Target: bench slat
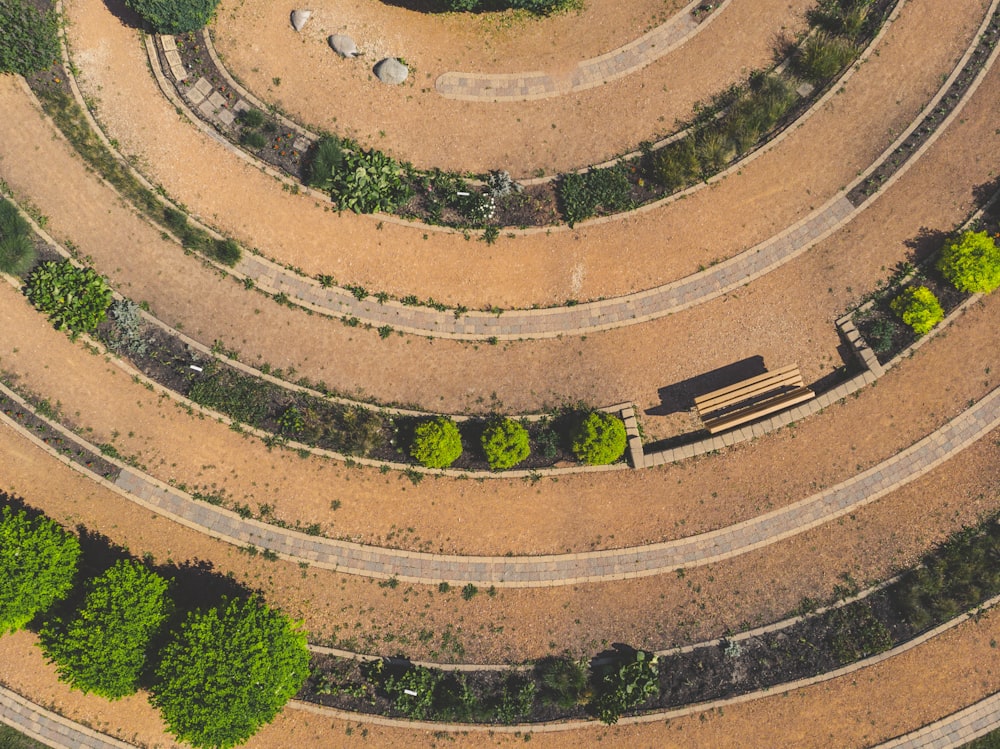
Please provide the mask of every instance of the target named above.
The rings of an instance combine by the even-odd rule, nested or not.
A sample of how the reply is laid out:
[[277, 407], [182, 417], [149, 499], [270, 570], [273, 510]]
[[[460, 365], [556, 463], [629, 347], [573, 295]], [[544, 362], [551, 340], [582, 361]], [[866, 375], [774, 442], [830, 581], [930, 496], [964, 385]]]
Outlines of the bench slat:
[[705, 420], [705, 425], [711, 435], [724, 431], [809, 400], [815, 397], [815, 393], [807, 387], [800, 387], [792, 391], [769, 398], [751, 407], [714, 419]]
[[695, 398], [695, 405], [700, 408], [702, 404], [721, 397], [726, 396], [757, 384], [782, 378], [790, 375], [794, 376], [798, 375], [798, 366], [793, 364], [732, 384]]
[[715, 398], [698, 405], [699, 414], [703, 416], [712, 412], [721, 410], [751, 398], [764, 396], [771, 392], [785, 388], [795, 388], [805, 385], [801, 376], [797, 371], [777, 379], [761, 382], [744, 387], [736, 391]]

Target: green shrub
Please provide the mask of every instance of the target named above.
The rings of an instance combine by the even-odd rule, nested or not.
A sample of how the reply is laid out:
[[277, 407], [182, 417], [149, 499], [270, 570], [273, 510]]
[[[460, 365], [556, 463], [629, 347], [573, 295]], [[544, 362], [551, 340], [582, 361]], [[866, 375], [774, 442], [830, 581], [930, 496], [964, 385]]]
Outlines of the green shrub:
[[424, 720], [432, 717], [435, 711], [435, 704], [438, 690], [445, 676], [440, 670], [419, 666], [413, 666], [402, 671], [389, 673], [382, 683], [382, 687], [393, 702], [393, 707], [409, 718], [416, 720]]
[[219, 607], [190, 613], [179, 629], [173, 633], [162, 650], [150, 701], [160, 709], [168, 728], [176, 737], [197, 747], [231, 747], [248, 739], [260, 728], [271, 721], [282, 707], [301, 687], [309, 675], [309, 653], [305, 634], [284, 615], [252, 599], [224, 601]]
[[67, 622], [51, 621], [40, 632], [41, 644], [46, 657], [55, 662], [61, 679], [82, 692], [94, 692], [113, 700], [135, 693], [149, 653], [151, 641], [168, 615], [167, 581], [135, 561], [122, 560], [102, 575], [89, 583], [89, 591], [83, 604]]
[[91, 268], [76, 268], [69, 260], [59, 262], [46, 262], [37, 267], [27, 279], [25, 290], [27, 297], [38, 309], [46, 314], [58, 330], [67, 330], [74, 334], [92, 331], [104, 320], [112, 299], [111, 291], [102, 277]]
[[612, 463], [619, 459], [624, 452], [627, 441], [623, 420], [612, 414], [598, 411], [593, 411], [580, 422], [572, 437], [572, 450], [580, 462], [590, 465], [604, 465]]
[[861, 35], [873, 0], [821, 0], [817, 7], [807, 12], [807, 19], [812, 26], [816, 26], [830, 33], [854, 39]]
[[944, 318], [944, 312], [936, 297], [931, 290], [924, 286], [918, 287], [907, 287], [890, 304], [891, 309], [918, 335], [922, 335], [928, 332]]
[[834, 656], [842, 666], [887, 650], [892, 646], [892, 636], [887, 627], [876, 617], [867, 603], [859, 602], [835, 610], [828, 615], [830, 645]]
[[659, 674], [657, 657], [643, 651], [637, 651], [631, 659], [619, 665], [616, 669], [608, 670], [598, 675], [595, 681], [595, 695], [588, 707], [594, 716], [608, 725], [616, 723], [622, 714], [641, 705], [650, 698], [659, 695]]
[[242, 250], [239, 244], [235, 240], [229, 239], [219, 239], [214, 242], [212, 255], [215, 259], [224, 264], [231, 267], [235, 266], [241, 258], [242, 254]]
[[265, 117], [262, 111], [253, 107], [240, 112], [237, 118], [240, 124], [247, 128], [254, 129], [260, 128], [264, 123]]
[[144, 18], [153, 28], [156, 33], [165, 34], [180, 34], [198, 30], [207, 25], [212, 18], [219, 0], [125, 0], [127, 6]]
[[473, 12], [500, 11], [509, 9], [524, 10], [536, 15], [548, 15], [581, 6], [580, 0], [438, 0], [441, 10], [456, 12]]
[[19, 213], [13, 203], [0, 198], [0, 272], [18, 276], [23, 276], [34, 264], [37, 257], [34, 244], [31, 238], [31, 227]]
[[535, 665], [534, 672], [541, 686], [539, 695], [542, 702], [570, 709], [585, 699], [588, 691], [587, 674], [584, 665], [580, 662], [565, 656], [552, 656], [540, 659]]
[[52, 520], [43, 516], [31, 518], [22, 510], [15, 511], [5, 505], [0, 511], [0, 633], [18, 630], [70, 591], [76, 570], [80, 549], [77, 539], [66, 532]]
[[[696, 144], [694, 139], [689, 136], [667, 145], [652, 154], [650, 161], [649, 175], [652, 180], [659, 184], [669, 192], [675, 192], [687, 186], [696, 180], [703, 167], [699, 160]], [[712, 160], [718, 159], [717, 154]]]
[[988, 293], [1000, 286], [1000, 249], [992, 237], [985, 231], [980, 232], [966, 231], [960, 237], [947, 241], [943, 246], [937, 266], [944, 276], [960, 291], [972, 293]]
[[318, 143], [308, 173], [308, 184], [328, 191], [340, 209], [347, 209], [357, 213], [372, 213], [392, 210], [406, 202], [412, 196], [412, 189], [404, 182], [402, 166], [384, 153], [374, 150], [353, 150], [343, 148], [339, 140], [332, 138], [325, 138]]
[[265, 147], [268, 141], [265, 135], [255, 130], [243, 130], [240, 135], [240, 143], [248, 148], [258, 150]]
[[599, 207], [608, 213], [625, 210], [632, 208], [631, 187], [623, 167], [617, 166], [609, 168], [593, 169], [584, 173], [563, 174], [557, 185], [557, 195], [564, 217], [570, 226], [594, 215]]
[[340, 140], [334, 136], [326, 136], [317, 141], [313, 147], [305, 168], [305, 180], [307, 184], [318, 189], [329, 190], [332, 183], [332, 176], [343, 168], [344, 155]]
[[410, 452], [411, 456], [423, 465], [432, 468], [444, 468], [452, 464], [462, 453], [461, 437], [456, 424], [450, 419], [444, 416], [439, 416], [421, 422], [416, 426]]
[[258, 425], [268, 415], [270, 402], [267, 384], [256, 378], [240, 375], [227, 368], [217, 369], [210, 365], [201, 377], [192, 382], [186, 396], [201, 406], [222, 412], [234, 420], [245, 424]]
[[795, 69], [798, 75], [814, 83], [820, 84], [832, 78], [844, 68], [856, 57], [857, 49], [850, 40], [820, 31], [809, 37], [800, 48], [795, 60]]
[[11, 73], [26, 75], [47, 69], [60, 60], [60, 47], [58, 31], [58, 15], [53, 11], [42, 13], [26, 0], [1, 0], [0, 5], [0, 74]]
[[526, 459], [530, 452], [528, 431], [519, 423], [509, 418], [498, 418], [491, 421], [487, 426], [482, 435], [482, 445], [488, 462], [492, 470], [502, 470], [510, 468]]

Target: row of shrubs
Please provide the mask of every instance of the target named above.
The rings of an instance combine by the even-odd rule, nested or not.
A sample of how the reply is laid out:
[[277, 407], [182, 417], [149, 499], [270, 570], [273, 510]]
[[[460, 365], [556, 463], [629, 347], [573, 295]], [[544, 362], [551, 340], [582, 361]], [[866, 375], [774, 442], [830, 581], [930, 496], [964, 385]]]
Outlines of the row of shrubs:
[[[967, 231], [945, 242], [935, 266], [945, 279], [959, 291], [965, 293], [990, 293], [1000, 286], [1000, 251], [994, 238], [985, 231]], [[890, 307], [918, 336], [927, 333], [943, 320], [945, 313], [935, 294], [927, 286], [913, 285], [905, 288], [891, 301]]]
[[298, 625], [254, 596], [221, 597], [213, 606], [185, 610], [174, 595], [173, 583], [141, 561], [125, 557], [97, 574], [86, 576], [81, 568], [99, 563], [82, 552], [80, 540], [44, 515], [5, 505], [0, 510], [0, 634], [31, 626], [37, 631], [44, 656], [55, 665], [60, 678], [74, 689], [116, 700], [146, 688], [172, 734], [196, 747], [230, 747], [243, 742], [276, 716], [286, 701], [296, 694], [309, 675], [309, 654], [306, 635]]

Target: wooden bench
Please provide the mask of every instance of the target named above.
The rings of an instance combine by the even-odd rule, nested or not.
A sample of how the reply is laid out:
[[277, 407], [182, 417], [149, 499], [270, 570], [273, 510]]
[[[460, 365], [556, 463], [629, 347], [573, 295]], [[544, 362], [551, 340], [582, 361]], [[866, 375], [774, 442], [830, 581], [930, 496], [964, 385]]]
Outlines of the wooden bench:
[[790, 365], [725, 387], [695, 398], [695, 405], [698, 413], [709, 433], [714, 434], [731, 429], [814, 398], [816, 394], [805, 385], [796, 365]]

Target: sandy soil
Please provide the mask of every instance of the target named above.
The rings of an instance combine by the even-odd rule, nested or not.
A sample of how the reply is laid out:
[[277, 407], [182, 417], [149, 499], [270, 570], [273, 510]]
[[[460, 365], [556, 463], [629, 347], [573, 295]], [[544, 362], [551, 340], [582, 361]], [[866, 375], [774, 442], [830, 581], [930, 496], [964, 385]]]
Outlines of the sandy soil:
[[[110, 133], [155, 181], [191, 209], [228, 233], [293, 267], [402, 297], [411, 294], [471, 308], [547, 305], [619, 295], [675, 280], [765, 240], [820, 206], [873, 160], [916, 116], [968, 45], [984, 13], [982, 0], [969, 0], [958, 7], [922, 0], [908, 3], [879, 46], [879, 53], [862, 66], [845, 90], [780, 145], [724, 181], [671, 205], [597, 225], [511, 239], [503, 237], [493, 246], [369, 216], [336, 215], [304, 195], [292, 195], [184, 122], [153, 84], [135, 30], [122, 26], [103, 3], [69, 3], [70, 37], [87, 94], [95, 99]], [[239, 185], [239, 190], [219, 189], [225, 184]]]

